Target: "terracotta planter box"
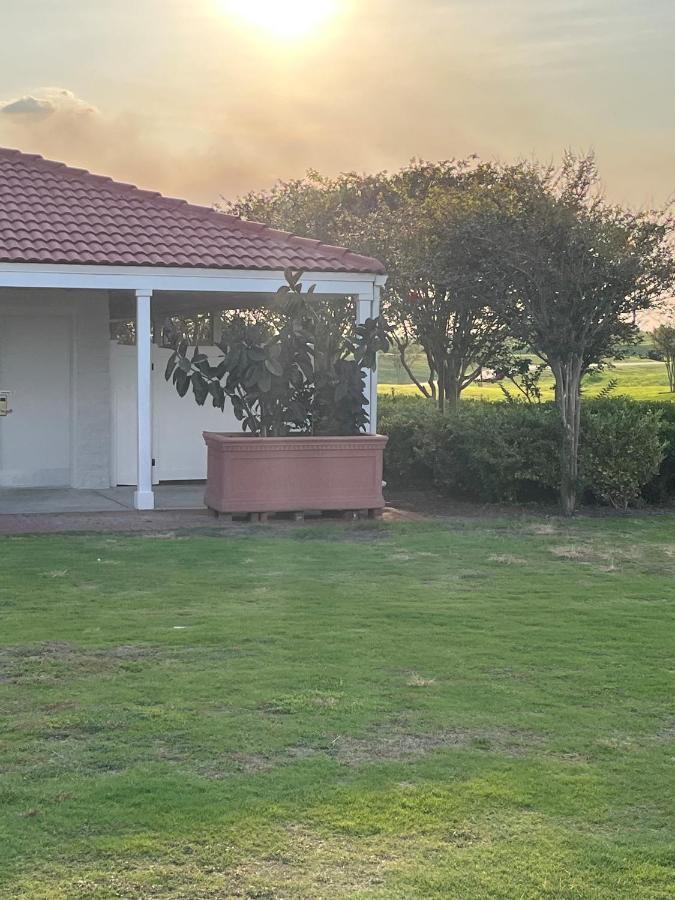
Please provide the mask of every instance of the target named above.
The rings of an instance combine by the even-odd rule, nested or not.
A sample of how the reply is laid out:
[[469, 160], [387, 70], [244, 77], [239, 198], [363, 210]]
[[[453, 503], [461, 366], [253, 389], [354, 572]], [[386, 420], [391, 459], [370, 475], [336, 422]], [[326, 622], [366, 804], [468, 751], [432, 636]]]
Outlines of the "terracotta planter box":
[[382, 488], [383, 451], [388, 437], [377, 435], [362, 435], [351, 437], [304, 437], [265, 438], [205, 432], [204, 437], [208, 450], [208, 466], [205, 502], [207, 507], [219, 513], [256, 513], [322, 510], [378, 510], [384, 507]]

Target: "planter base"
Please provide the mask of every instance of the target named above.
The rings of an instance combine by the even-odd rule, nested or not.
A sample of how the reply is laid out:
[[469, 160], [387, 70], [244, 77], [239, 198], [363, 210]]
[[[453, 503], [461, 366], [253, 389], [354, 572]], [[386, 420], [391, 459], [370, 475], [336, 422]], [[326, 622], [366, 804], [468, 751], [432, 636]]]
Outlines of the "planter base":
[[263, 438], [205, 432], [204, 437], [208, 450], [208, 467], [205, 503], [209, 509], [222, 514], [248, 514], [293, 513], [333, 511], [368, 511], [374, 515], [385, 507], [382, 489], [382, 456], [388, 438], [378, 435], [362, 435], [351, 437], [311, 437]]

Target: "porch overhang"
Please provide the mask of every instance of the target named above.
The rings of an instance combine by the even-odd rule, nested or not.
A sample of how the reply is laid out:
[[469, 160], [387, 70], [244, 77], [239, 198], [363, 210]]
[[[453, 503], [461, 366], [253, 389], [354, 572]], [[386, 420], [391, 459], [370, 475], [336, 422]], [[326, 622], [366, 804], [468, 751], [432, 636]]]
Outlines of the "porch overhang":
[[[137, 508], [152, 508], [152, 325], [168, 311], [203, 307], [211, 311], [265, 304], [285, 282], [284, 269], [303, 270], [303, 281], [321, 297], [348, 297], [353, 302], [358, 322], [378, 315], [380, 290], [384, 283], [384, 267], [379, 260], [334, 245], [149, 191], [14, 149], [0, 148], [0, 291], [18, 291], [11, 303], [30, 305], [30, 296], [19, 297], [20, 292], [52, 293], [68, 306], [79, 291], [75, 306], [87, 307], [89, 297], [116, 296], [135, 319], [137, 374]], [[371, 422], [376, 422], [376, 382], [368, 371], [366, 380]], [[21, 457], [23, 434], [12, 432], [15, 457]], [[83, 377], [88, 406], [97, 409], [95, 395]], [[63, 363], [59, 397], [67, 391], [68, 373]], [[70, 444], [68, 429], [62, 427], [63, 447]], [[85, 338], [78, 348], [95, 354]]]
[[[185, 267], [122, 266], [0, 262], [0, 288], [81, 291], [105, 291], [128, 295], [135, 307], [137, 378], [137, 479], [134, 501], [135, 509], [154, 510], [152, 424], [152, 318], [174, 311], [201, 308], [208, 310], [264, 305], [286, 281], [283, 269], [216, 269]], [[379, 273], [360, 273], [305, 271], [302, 280], [307, 286], [314, 285], [317, 296], [348, 298], [354, 302], [356, 318], [360, 324], [379, 315], [381, 290], [387, 277]], [[370, 431], [377, 431], [377, 381], [375, 373], [366, 373], [366, 395], [369, 405]]]
[[[12, 287], [111, 290], [243, 294], [273, 294], [285, 281], [283, 270], [218, 269], [130, 266], [105, 266], [0, 262], [0, 287]], [[304, 282], [316, 285], [316, 293], [323, 295], [362, 295], [386, 284], [387, 276], [376, 273], [355, 273], [306, 271], [303, 276]]]

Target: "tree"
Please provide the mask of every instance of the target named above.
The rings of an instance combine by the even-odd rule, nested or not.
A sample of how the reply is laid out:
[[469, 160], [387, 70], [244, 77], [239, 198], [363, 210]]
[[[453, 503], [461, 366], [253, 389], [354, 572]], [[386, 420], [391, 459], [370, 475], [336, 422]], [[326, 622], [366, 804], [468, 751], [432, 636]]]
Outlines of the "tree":
[[633, 317], [637, 310], [648, 308], [672, 287], [675, 276], [674, 260], [668, 244], [673, 223], [664, 216], [633, 212], [609, 204], [597, 190], [597, 175], [593, 156], [577, 158], [567, 155], [560, 170], [527, 163], [502, 169], [499, 187], [492, 194], [492, 209], [475, 236], [499, 271], [507, 275], [508, 286], [499, 307], [515, 338], [521, 340], [551, 368], [555, 381], [556, 400], [562, 425], [561, 450], [561, 507], [570, 516], [576, 507], [582, 378], [590, 366], [617, 355], [638, 336]]
[[475, 238], [476, 227], [484, 218], [483, 208], [489, 200], [489, 185], [494, 173], [491, 168], [460, 173], [454, 184], [433, 184], [423, 198], [416, 197], [406, 205], [404, 218], [398, 229], [398, 257], [392, 280], [387, 313], [395, 325], [394, 334], [398, 335], [398, 349], [404, 363], [407, 340], [412, 340], [424, 348], [431, 373], [429, 389], [422, 392], [435, 398], [441, 410], [458, 402], [464, 389], [479, 378], [484, 367], [493, 366], [503, 357], [509, 334], [506, 320], [498, 313], [497, 301], [504, 287], [503, 274], [493, 267]]
[[655, 329], [651, 334], [652, 339], [654, 346], [665, 362], [670, 392], [675, 392], [675, 326], [662, 324]]
[[[457, 402], [462, 392], [502, 352], [507, 330], [504, 322], [495, 312], [495, 295], [500, 283], [493, 267], [488, 266], [474, 239], [474, 223], [488, 197], [489, 185], [496, 181], [496, 168], [470, 160], [434, 163], [416, 162], [394, 174], [383, 172], [373, 175], [344, 174], [330, 180], [310, 171], [304, 179], [279, 183], [269, 192], [253, 192], [228, 205], [225, 211], [300, 234], [343, 245], [383, 260], [390, 277], [384, 297], [385, 312], [402, 366], [424, 396], [433, 397], [440, 407]], [[417, 378], [406, 354], [412, 345], [422, 346], [430, 371], [427, 385]]]

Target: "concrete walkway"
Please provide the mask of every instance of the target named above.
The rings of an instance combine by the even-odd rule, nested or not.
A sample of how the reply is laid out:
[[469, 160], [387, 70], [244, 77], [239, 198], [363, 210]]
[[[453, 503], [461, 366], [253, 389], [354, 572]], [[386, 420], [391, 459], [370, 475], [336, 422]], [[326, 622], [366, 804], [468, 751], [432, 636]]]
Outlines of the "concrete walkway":
[[100, 491], [93, 490], [0, 488], [0, 535], [76, 532], [140, 532], [159, 533], [176, 529], [209, 527], [215, 522], [203, 505], [204, 484], [183, 484], [179, 485], [161, 485], [155, 488], [157, 509], [150, 512], [140, 512], [133, 509], [133, 488], [123, 487]]
[[[46, 489], [32, 488], [0, 488], [0, 515], [15, 515], [119, 512], [123, 510], [133, 510], [133, 487], [118, 487], [105, 490]], [[204, 484], [185, 484], [183, 485], [160, 485], [155, 487], [156, 509], [161, 510], [204, 510], [203, 500]]]
[[[155, 488], [157, 508], [153, 511], [137, 511], [133, 509], [133, 488], [118, 488], [101, 491], [65, 489], [0, 489], [0, 535], [79, 533], [110, 533], [115, 532], [169, 535], [174, 532], [207, 529], [225, 533], [247, 533], [262, 526], [238, 521], [230, 522], [213, 518], [203, 504], [204, 484], [161, 485]], [[384, 513], [384, 522], [406, 520], [417, 521], [425, 518], [417, 513], [388, 506]], [[295, 527], [320, 526], [326, 519], [314, 517], [301, 524], [287, 520], [274, 520], [274, 527], [291, 528]]]

